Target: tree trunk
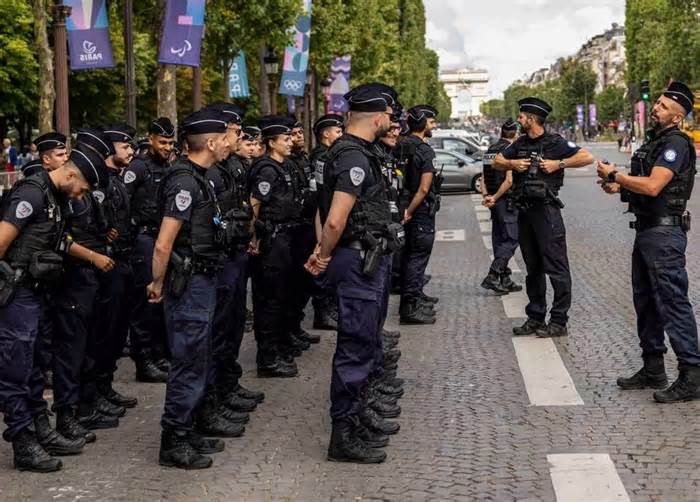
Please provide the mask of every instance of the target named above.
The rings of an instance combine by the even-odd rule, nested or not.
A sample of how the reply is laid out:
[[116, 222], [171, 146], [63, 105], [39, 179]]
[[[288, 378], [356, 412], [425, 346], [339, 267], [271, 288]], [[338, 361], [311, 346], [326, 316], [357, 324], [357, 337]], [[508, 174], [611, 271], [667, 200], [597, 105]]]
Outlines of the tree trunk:
[[223, 98], [224, 102], [231, 102], [231, 95], [230, 97], [231, 91], [230, 84], [229, 75], [231, 68], [231, 63], [227, 63], [225, 60], [222, 65], [224, 88], [224, 94]]
[[266, 52], [266, 46], [264, 42], [260, 44], [259, 55], [259, 63], [260, 70], [258, 92], [260, 99], [260, 105], [262, 114], [267, 115], [271, 113], [271, 106], [269, 88], [269, 83], [265, 68], [264, 60]]
[[[159, 64], [157, 74], [157, 113], [159, 117], [168, 117], [176, 126], [177, 122], [176, 69], [176, 65]], [[157, 47], [160, 47], [160, 38], [162, 31], [164, 20], [163, 19], [166, 7], [165, 0], [159, 0], [159, 6], [160, 18], [158, 22], [158, 32]]]
[[33, 0], [35, 43], [38, 57], [39, 69], [39, 92], [38, 115], [38, 124], [39, 134], [44, 134], [53, 130], [54, 108], [55, 97], [54, 76], [53, 53], [50, 47], [49, 42], [47, 28], [47, 11], [46, 0]]

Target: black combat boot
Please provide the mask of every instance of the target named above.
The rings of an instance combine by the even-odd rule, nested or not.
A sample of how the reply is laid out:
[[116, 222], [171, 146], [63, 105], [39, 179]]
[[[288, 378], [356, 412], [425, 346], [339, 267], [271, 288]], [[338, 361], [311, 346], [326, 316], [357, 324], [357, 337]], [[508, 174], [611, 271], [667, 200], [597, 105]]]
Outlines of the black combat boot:
[[385, 360], [387, 360], [391, 362], [398, 362], [401, 357], [402, 353], [399, 349], [387, 349], [385, 348], [383, 356]]
[[127, 408], [134, 408], [137, 404], [137, 399], [123, 395], [115, 390], [112, 385], [112, 382], [108, 380], [104, 380], [98, 384], [98, 391], [106, 400], [115, 405]]
[[197, 453], [204, 454], [210, 454], [222, 452], [225, 448], [225, 444], [223, 440], [214, 438], [207, 438], [194, 431], [188, 431], [187, 439], [191, 446], [195, 449]]
[[360, 413], [360, 420], [362, 424], [373, 432], [385, 435], [393, 435], [399, 432], [400, 428], [400, 424], [399, 423], [386, 420], [381, 417], [369, 407], [365, 407]]
[[510, 292], [517, 292], [522, 291], [523, 287], [512, 280], [511, 275], [507, 273], [500, 276], [500, 281], [502, 288]]
[[297, 349], [302, 352], [310, 349], [311, 345], [309, 342], [301, 338], [295, 333], [289, 333], [289, 342], [290, 346], [295, 353], [299, 353]]
[[222, 404], [231, 410], [239, 412], [251, 412], [255, 410], [257, 406], [257, 401], [250, 399], [242, 398], [236, 391], [232, 391], [227, 394], [221, 398]]
[[337, 331], [337, 314], [334, 310], [334, 303], [323, 298], [323, 300], [314, 305], [314, 315], [313, 328], [315, 329], [322, 330]]
[[250, 422], [250, 417], [249, 413], [245, 412], [231, 410], [222, 403], [217, 407], [217, 413], [222, 417], [231, 422], [238, 424], [244, 424]]
[[514, 327], [512, 330], [514, 336], [527, 336], [536, 334], [537, 330], [547, 327], [545, 323], [537, 321], [533, 319], [528, 318], [526, 322], [522, 326], [518, 327]]
[[163, 466], [180, 468], [188, 470], [210, 468], [213, 462], [212, 458], [201, 454], [190, 444], [188, 432], [178, 432], [170, 430], [163, 430], [161, 436], [161, 443], [159, 457], [159, 464]]
[[15, 468], [21, 471], [26, 471], [42, 473], [54, 472], [62, 469], [62, 462], [58, 459], [51, 457], [47, 451], [40, 445], [34, 432], [27, 427], [18, 433], [12, 441], [14, 456], [14, 464]]
[[648, 388], [657, 389], [665, 389], [668, 385], [668, 379], [666, 374], [663, 354], [654, 354], [650, 355], [643, 355], [644, 366], [631, 377], [621, 377], [617, 379], [617, 385], [625, 390], [644, 389]]
[[482, 282], [481, 287], [495, 292], [498, 295], [504, 295], [509, 293], [508, 289], [507, 289], [502, 285], [500, 277], [496, 274], [492, 272], [489, 272]]
[[296, 364], [293, 360], [290, 362], [284, 362], [281, 358], [277, 358], [262, 364], [259, 361], [257, 369], [257, 374], [258, 378], [287, 378], [296, 377], [298, 374], [298, 370]]
[[369, 394], [367, 402], [368, 407], [375, 411], [381, 418], [395, 418], [401, 415], [401, 407], [390, 400], [384, 397], [388, 398], [388, 396], [373, 394]]
[[431, 280], [432, 279], [432, 275], [430, 274], [424, 274], [423, 277], [423, 286], [427, 285]]
[[69, 455], [75, 455], [81, 453], [86, 442], [82, 436], [75, 439], [69, 439], [65, 437], [51, 427], [48, 414], [43, 412], [34, 417], [34, 423], [36, 434], [36, 438], [41, 445], [49, 454], [58, 456]]
[[216, 437], [240, 437], [246, 429], [241, 423], [235, 423], [223, 417], [219, 412], [216, 400], [211, 396], [206, 396], [196, 413], [195, 424], [195, 430], [205, 436]]
[[126, 408], [122, 406], [116, 405], [107, 400], [106, 398], [100, 395], [92, 405], [99, 412], [106, 416], [117, 417], [123, 417], [126, 413]]
[[390, 385], [383, 381], [379, 380], [379, 381], [373, 383], [371, 387], [378, 392], [385, 395], [395, 398], [399, 398], [403, 396], [404, 392], [403, 387], [395, 387]]
[[557, 337], [568, 336], [568, 332], [567, 327], [556, 323], [550, 322], [549, 324], [542, 328], [536, 330], [536, 336], [539, 338], [550, 338]]
[[316, 344], [320, 342], [320, 336], [315, 334], [311, 334], [301, 327], [294, 331], [293, 335], [297, 338], [301, 340], [310, 344]]
[[135, 359], [136, 373], [136, 381], [148, 383], [167, 383], [168, 374], [160, 369], [150, 357], [140, 356]]
[[265, 394], [260, 391], [250, 390], [246, 388], [239, 384], [235, 390], [235, 391], [239, 396], [245, 399], [252, 400], [258, 403], [258, 404], [262, 403], [265, 399]]
[[670, 403], [688, 401], [700, 399], [700, 366], [690, 365], [679, 363], [679, 374], [677, 379], [671, 385], [668, 389], [657, 391], [653, 393], [654, 400], [660, 403]]
[[398, 347], [399, 343], [397, 339], [382, 337], [382, 345], [385, 350], [390, 350]]
[[349, 462], [366, 464], [373, 463], [383, 463], [386, 459], [386, 453], [370, 447], [357, 437], [355, 430], [357, 425], [357, 417], [342, 419], [333, 421], [331, 438], [328, 450], [328, 460], [336, 462]]
[[397, 377], [395, 372], [385, 372], [382, 377], [381, 381], [392, 387], [397, 388], [403, 388], [404, 383], [405, 383], [404, 379]]
[[355, 433], [358, 438], [368, 446], [371, 448], [382, 448], [388, 446], [389, 442], [389, 437], [386, 435], [378, 433], [371, 431], [363, 425], [358, 421], [357, 425], [356, 423]]
[[96, 435], [81, 424], [76, 418], [74, 410], [70, 407], [67, 407], [56, 410], [56, 430], [63, 436], [70, 440], [75, 440], [84, 439], [86, 443], [91, 443], [96, 441]]
[[401, 335], [402, 334], [398, 331], [392, 331], [384, 329], [382, 329], [382, 336], [388, 339], [393, 339], [397, 341], [400, 339]]
[[420, 292], [420, 298], [422, 302], [427, 303], [435, 304], [439, 303], [439, 298], [426, 295], [424, 292]]
[[435, 316], [427, 313], [422, 309], [419, 299], [415, 297], [403, 297], [401, 303], [400, 312], [400, 324], [409, 325], [426, 325], [435, 324], [436, 321]]

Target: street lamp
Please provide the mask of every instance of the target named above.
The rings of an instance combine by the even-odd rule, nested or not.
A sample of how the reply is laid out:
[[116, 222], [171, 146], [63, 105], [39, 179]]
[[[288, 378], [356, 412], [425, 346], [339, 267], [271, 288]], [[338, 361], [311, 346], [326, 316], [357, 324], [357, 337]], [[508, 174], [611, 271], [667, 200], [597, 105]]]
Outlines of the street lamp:
[[263, 60], [266, 74], [269, 76], [273, 76], [278, 74], [279, 68], [279, 59], [272, 48], [268, 47], [266, 53]]

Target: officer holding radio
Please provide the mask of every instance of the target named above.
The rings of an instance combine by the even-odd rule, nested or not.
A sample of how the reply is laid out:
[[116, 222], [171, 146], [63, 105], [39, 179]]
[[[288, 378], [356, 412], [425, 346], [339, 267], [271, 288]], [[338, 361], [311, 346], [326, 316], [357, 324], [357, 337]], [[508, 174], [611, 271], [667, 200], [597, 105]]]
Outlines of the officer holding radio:
[[668, 383], [664, 363], [665, 344], [664, 333], [668, 335], [672, 347], [678, 359], [679, 377], [669, 388], [653, 393], [654, 400], [663, 403], [677, 402], [700, 398], [700, 354], [695, 316], [688, 297], [688, 276], [685, 268], [687, 233], [690, 229], [690, 215], [686, 209], [694, 184], [696, 156], [692, 140], [678, 129], [679, 123], [693, 110], [694, 96], [684, 83], [673, 82], [658, 100], [651, 111], [651, 129], [646, 142], [633, 154], [630, 175], [618, 172], [613, 164], [598, 162], [598, 172], [606, 193], [620, 193], [623, 202], [629, 202], [629, 211], [637, 217], [631, 225], [636, 231], [632, 260], [632, 284], [634, 304], [638, 319], [637, 328], [642, 350], [643, 367], [630, 378], [618, 378], [617, 383], [622, 389], [664, 389]]
[[[566, 233], [561, 213], [564, 206], [557, 194], [563, 183], [565, 169], [585, 166], [593, 162], [593, 156], [572, 142], [568, 142], [558, 134], [547, 131], [544, 126], [545, 120], [552, 110], [551, 106], [541, 99], [530, 97], [518, 101], [520, 111], [518, 119], [524, 133], [494, 159], [493, 166], [497, 170], [513, 170], [513, 200], [519, 210], [518, 225], [519, 243], [527, 269], [526, 286], [529, 302], [526, 308], [527, 320], [524, 325], [513, 329], [514, 336], [535, 335], [539, 337], [555, 337], [567, 335], [568, 312], [571, 302], [571, 279], [566, 246]], [[548, 274], [554, 290], [554, 299], [550, 314], [550, 323], [546, 325], [546, 278]]]

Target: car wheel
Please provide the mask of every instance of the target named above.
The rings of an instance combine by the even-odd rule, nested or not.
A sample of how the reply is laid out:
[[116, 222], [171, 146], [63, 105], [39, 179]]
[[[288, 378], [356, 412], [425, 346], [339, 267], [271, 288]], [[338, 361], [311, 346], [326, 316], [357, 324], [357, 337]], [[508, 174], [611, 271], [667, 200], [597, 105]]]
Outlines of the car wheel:
[[477, 193], [481, 193], [482, 174], [477, 174], [472, 180], [472, 190]]

